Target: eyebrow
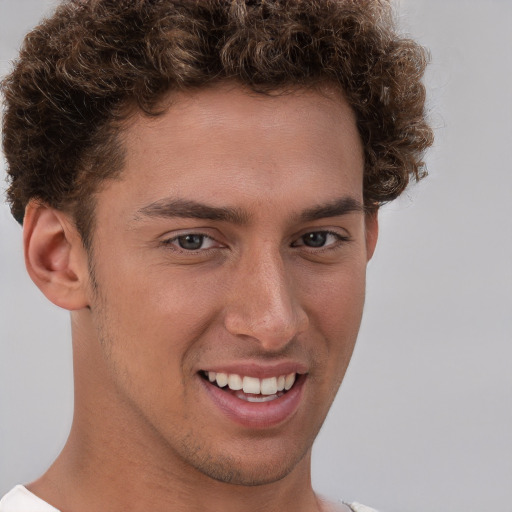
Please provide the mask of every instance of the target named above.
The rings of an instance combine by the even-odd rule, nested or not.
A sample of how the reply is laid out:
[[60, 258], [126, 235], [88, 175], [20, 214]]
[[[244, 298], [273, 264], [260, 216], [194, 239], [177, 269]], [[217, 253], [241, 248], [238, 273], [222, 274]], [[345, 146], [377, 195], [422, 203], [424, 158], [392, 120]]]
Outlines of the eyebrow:
[[352, 197], [346, 196], [323, 205], [316, 206], [306, 210], [300, 214], [299, 219], [303, 222], [309, 222], [325, 218], [343, 216], [352, 213], [365, 213], [367, 208], [358, 200]]
[[[133, 219], [140, 221], [141, 217], [158, 218], [192, 218], [216, 221], [222, 221], [240, 225], [248, 224], [250, 220], [248, 213], [238, 208], [213, 206], [189, 200], [165, 198], [138, 209]], [[365, 213], [365, 206], [355, 198], [347, 196], [328, 203], [312, 207], [300, 213], [297, 218], [301, 222], [309, 222], [325, 218], [342, 216], [354, 212]]]
[[228, 222], [236, 224], [247, 224], [249, 219], [247, 214], [241, 210], [236, 208], [212, 206], [194, 201], [179, 199], [162, 199], [146, 206], [138, 210], [135, 216], [135, 220], [141, 220], [139, 216], [157, 218], [170, 218], [174, 217], [203, 219], [207, 220]]

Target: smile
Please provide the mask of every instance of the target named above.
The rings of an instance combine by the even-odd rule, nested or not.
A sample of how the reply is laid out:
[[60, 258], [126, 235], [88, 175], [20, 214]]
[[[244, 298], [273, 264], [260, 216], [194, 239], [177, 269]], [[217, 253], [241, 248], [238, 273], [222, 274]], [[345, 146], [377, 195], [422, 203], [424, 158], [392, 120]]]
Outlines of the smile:
[[237, 398], [250, 402], [265, 402], [274, 400], [282, 396], [293, 387], [296, 380], [297, 374], [295, 373], [260, 379], [256, 377], [247, 376], [243, 376], [236, 374], [231, 374], [220, 372], [208, 371], [210, 372], [203, 372], [205, 377], [213, 384], [220, 388], [233, 391]]
[[282, 423], [293, 415], [300, 403], [303, 389], [307, 374], [294, 372], [278, 374], [273, 376], [267, 374], [261, 378], [237, 373], [201, 370], [199, 374], [208, 394], [216, 405], [232, 420], [246, 427], [259, 428], [265, 428]]

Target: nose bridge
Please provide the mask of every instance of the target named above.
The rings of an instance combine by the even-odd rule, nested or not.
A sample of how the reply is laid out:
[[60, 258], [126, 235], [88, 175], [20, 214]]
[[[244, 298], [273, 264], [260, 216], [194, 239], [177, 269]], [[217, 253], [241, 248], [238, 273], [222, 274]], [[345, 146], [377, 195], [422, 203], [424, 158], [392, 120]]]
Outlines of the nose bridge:
[[295, 292], [293, 284], [288, 273], [286, 264], [278, 250], [272, 251], [260, 248], [245, 255], [240, 261], [232, 282], [232, 299], [225, 318], [226, 327], [232, 334], [246, 336], [256, 339], [266, 350], [278, 350], [286, 345], [295, 335], [304, 330], [307, 323], [307, 317]]

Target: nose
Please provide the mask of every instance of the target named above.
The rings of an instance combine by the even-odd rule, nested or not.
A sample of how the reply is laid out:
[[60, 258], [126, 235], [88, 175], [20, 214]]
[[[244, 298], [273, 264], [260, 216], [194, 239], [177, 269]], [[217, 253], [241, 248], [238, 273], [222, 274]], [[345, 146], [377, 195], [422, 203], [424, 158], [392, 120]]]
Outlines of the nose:
[[281, 350], [295, 337], [306, 330], [308, 323], [308, 317], [300, 302], [297, 292], [297, 285], [286, 271], [285, 265], [280, 254], [260, 254], [254, 254], [239, 264], [232, 277], [230, 285], [230, 299], [225, 310], [224, 322], [227, 330], [232, 334], [238, 337], [250, 338], [258, 342], [265, 351], [275, 352]]

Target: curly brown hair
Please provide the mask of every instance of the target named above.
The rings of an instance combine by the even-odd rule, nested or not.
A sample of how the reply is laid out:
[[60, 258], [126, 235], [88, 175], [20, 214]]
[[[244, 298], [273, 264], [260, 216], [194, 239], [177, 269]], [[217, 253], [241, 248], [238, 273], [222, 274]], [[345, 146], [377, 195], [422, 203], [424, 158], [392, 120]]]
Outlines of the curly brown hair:
[[67, 0], [48, 18], [27, 35], [11, 74], [1, 82], [6, 106], [3, 119], [3, 144], [10, 182], [8, 197], [14, 217], [22, 223], [26, 203], [33, 197], [53, 207], [72, 212], [87, 246], [93, 218], [93, 194], [104, 179], [117, 177], [123, 167], [123, 148], [118, 135], [131, 104], [151, 115], [158, 115], [158, 102], [168, 92], [204, 86], [222, 80], [233, 80], [263, 94], [330, 83], [340, 87], [355, 113], [365, 155], [364, 198], [366, 206], [374, 209], [400, 195], [412, 177], [420, 179], [425, 173], [422, 155], [434, 139], [425, 117], [425, 89], [421, 81], [427, 61], [427, 52], [415, 42], [396, 33], [391, 6], [387, 0]]

